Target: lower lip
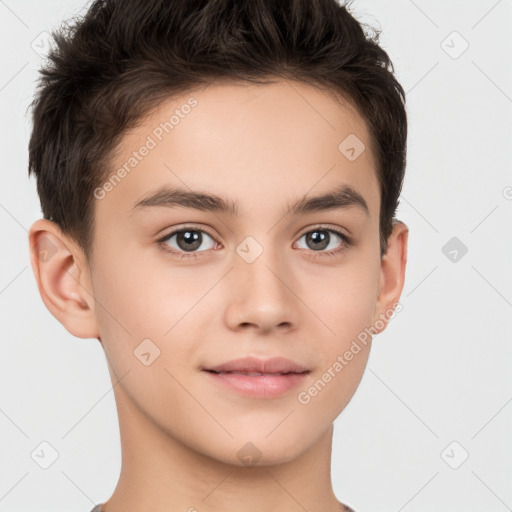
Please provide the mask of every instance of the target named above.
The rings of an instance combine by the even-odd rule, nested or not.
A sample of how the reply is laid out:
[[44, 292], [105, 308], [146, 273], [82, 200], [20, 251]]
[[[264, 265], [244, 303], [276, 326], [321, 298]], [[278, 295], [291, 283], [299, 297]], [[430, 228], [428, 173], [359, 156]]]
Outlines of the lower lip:
[[254, 397], [267, 398], [279, 396], [300, 385], [309, 373], [298, 373], [269, 375], [253, 376], [231, 373], [220, 374], [207, 371], [203, 371], [214, 380], [242, 394]]

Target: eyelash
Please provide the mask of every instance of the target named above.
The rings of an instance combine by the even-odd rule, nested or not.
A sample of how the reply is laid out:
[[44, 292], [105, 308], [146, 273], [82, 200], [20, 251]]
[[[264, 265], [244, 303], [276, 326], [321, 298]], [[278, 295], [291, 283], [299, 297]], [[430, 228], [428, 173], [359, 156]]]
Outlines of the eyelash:
[[[169, 249], [168, 245], [165, 243], [177, 234], [188, 231], [195, 231], [205, 233], [213, 239], [217, 243], [214, 236], [207, 231], [193, 226], [186, 226], [179, 229], [175, 230], [156, 241], [159, 248], [164, 252], [177, 256], [181, 259], [194, 258], [198, 258], [198, 253], [207, 252], [208, 251], [189, 252], [191, 253], [177, 251], [173, 249]], [[325, 231], [333, 233], [339, 237], [343, 242], [340, 248], [325, 252], [323, 251], [310, 251], [314, 254], [310, 255], [314, 259], [325, 256], [333, 257], [341, 254], [350, 247], [353, 243], [350, 237], [338, 230], [333, 228], [328, 228], [321, 226], [316, 226], [301, 234], [299, 239], [309, 233], [317, 231]]]

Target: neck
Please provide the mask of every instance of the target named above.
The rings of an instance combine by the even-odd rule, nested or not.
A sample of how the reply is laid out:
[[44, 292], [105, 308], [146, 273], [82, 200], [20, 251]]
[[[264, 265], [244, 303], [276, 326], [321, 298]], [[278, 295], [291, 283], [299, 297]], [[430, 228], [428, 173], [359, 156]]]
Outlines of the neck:
[[242, 503], [244, 512], [295, 512], [300, 509], [309, 511], [338, 512], [345, 510], [333, 493], [330, 472], [333, 428], [332, 424], [309, 449], [293, 460], [271, 465], [262, 464], [250, 467], [234, 465], [212, 458], [188, 446], [149, 420], [133, 403], [120, 386], [115, 386], [116, 400], [119, 419], [122, 451], [122, 467], [119, 480], [113, 494], [103, 508], [103, 512], [174, 512], [206, 510], [210, 512], [238, 512]]

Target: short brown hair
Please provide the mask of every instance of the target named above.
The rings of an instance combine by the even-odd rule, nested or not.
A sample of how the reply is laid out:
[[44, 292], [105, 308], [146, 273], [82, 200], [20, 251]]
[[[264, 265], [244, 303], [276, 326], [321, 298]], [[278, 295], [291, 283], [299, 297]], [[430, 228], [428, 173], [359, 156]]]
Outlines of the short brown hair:
[[83, 17], [64, 24], [52, 34], [54, 43], [46, 66], [41, 69], [37, 92], [32, 104], [33, 128], [29, 144], [29, 174], [35, 174], [44, 218], [52, 220], [78, 243], [89, 259], [94, 229], [94, 190], [104, 182], [109, 172], [109, 158], [125, 132], [163, 100], [192, 88], [219, 80], [243, 80], [263, 83], [273, 77], [304, 82], [333, 90], [350, 99], [368, 126], [381, 194], [380, 223], [381, 255], [386, 251], [405, 172], [407, 127], [404, 90], [395, 78], [393, 66], [387, 54], [378, 44], [379, 32], [358, 22], [345, 6], [330, 0], [95, 0]]

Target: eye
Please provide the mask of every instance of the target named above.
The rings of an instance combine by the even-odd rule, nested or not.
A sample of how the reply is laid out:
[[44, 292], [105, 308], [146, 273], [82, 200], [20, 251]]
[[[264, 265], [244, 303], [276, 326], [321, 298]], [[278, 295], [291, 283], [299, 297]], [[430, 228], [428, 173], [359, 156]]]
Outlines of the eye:
[[[174, 231], [157, 240], [158, 247], [165, 252], [174, 254], [180, 257], [180, 259], [189, 258], [196, 258], [199, 253], [218, 247], [217, 243], [213, 237], [202, 229], [191, 227], [185, 227]], [[304, 249], [309, 249], [313, 258], [324, 256], [334, 256], [341, 253], [347, 249], [352, 243], [349, 237], [336, 229], [330, 228], [317, 227], [303, 234], [300, 239], [305, 238], [307, 247]], [[205, 240], [210, 240], [209, 244], [201, 250], [197, 250], [204, 244]]]
[[[211, 235], [201, 229], [188, 227], [173, 231], [157, 241], [158, 244], [164, 251], [179, 255], [181, 258], [196, 257], [196, 252], [203, 252], [216, 246], [216, 242]], [[197, 249], [203, 245], [204, 247], [205, 237], [211, 241], [203, 250], [198, 251]]]
[[[351, 242], [348, 236], [338, 230], [331, 228], [326, 228], [318, 227], [305, 233], [301, 237], [301, 239], [305, 237], [307, 248], [319, 254], [314, 254], [313, 257], [324, 256], [333, 256], [342, 252], [347, 249]], [[330, 250], [324, 250], [330, 248]]]

